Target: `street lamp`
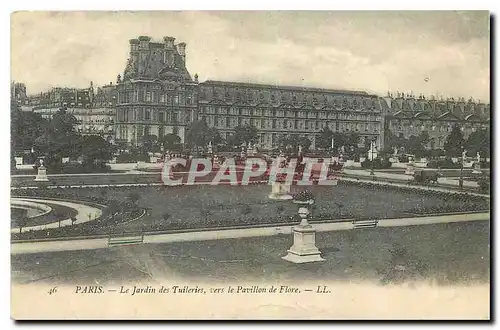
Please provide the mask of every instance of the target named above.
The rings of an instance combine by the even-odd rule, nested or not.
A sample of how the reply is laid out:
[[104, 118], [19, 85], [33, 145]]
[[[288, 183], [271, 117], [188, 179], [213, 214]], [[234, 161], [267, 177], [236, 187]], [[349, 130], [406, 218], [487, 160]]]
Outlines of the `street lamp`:
[[464, 163], [466, 151], [462, 146], [463, 151], [462, 152], [461, 164], [460, 171], [459, 185], [459, 189], [462, 190], [463, 188], [463, 175]]
[[370, 174], [372, 177], [373, 180], [374, 172], [374, 164], [373, 160], [374, 154], [374, 140], [372, 139], [370, 147], [371, 159], [371, 169]]

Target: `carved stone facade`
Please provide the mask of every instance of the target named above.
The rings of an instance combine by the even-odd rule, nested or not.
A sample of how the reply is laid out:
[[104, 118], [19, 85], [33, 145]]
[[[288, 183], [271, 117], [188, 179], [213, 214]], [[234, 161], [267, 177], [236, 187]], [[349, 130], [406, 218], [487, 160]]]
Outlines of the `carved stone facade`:
[[197, 118], [197, 81], [192, 79], [186, 67], [185, 60], [185, 43], [174, 44], [175, 39], [171, 37], [164, 37], [162, 42], [153, 42], [150, 37], [143, 36], [130, 40], [130, 56], [127, 62], [122, 81], [119, 76], [117, 80], [118, 100], [116, 110], [116, 141], [136, 145], [140, 143], [144, 136], [154, 135], [160, 138], [169, 133], [174, 133], [181, 137], [181, 141], [184, 142], [185, 127]]
[[480, 129], [489, 129], [490, 125], [490, 106], [491, 105], [462, 98], [457, 99], [449, 98], [445, 100], [428, 99], [423, 96], [416, 97], [412, 95], [404, 95], [400, 94], [395, 97], [390, 96], [383, 98], [383, 106], [385, 114], [385, 130], [390, 130], [392, 134], [408, 138], [413, 135], [417, 136], [426, 130], [431, 138], [427, 148], [432, 149], [443, 149], [445, 141], [453, 126], [457, 124], [461, 127], [465, 140], [474, 131]]
[[296, 87], [214, 81], [207, 81], [199, 84], [199, 119], [204, 120], [210, 127], [214, 127], [220, 131], [222, 137], [227, 139], [233, 133], [236, 126], [248, 124], [255, 126], [258, 130], [260, 147], [264, 149], [271, 149], [277, 147], [277, 143], [281, 137], [293, 134], [307, 137], [312, 143], [310, 148], [315, 148], [316, 139], [323, 127], [328, 126], [332, 132], [354, 132], [359, 134], [362, 144], [375, 139], [377, 145], [381, 146], [383, 141], [381, 125], [381, 109], [379, 97], [363, 92]]

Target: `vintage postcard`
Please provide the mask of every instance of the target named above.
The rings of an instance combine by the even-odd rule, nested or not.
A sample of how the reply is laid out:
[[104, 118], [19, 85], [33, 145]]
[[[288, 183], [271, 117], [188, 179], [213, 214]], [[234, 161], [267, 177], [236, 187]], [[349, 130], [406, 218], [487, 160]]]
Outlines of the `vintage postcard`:
[[48, 12], [14, 12], [11, 16], [11, 94], [10, 113], [11, 317], [16, 320], [117, 320], [275, 319], [386, 320], [490, 320], [490, 13], [486, 11], [234, 11]]

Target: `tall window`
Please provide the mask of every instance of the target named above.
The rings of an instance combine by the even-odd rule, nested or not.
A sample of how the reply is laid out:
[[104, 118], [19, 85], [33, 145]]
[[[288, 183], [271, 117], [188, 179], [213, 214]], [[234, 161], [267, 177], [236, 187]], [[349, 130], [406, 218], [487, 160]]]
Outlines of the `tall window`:
[[148, 121], [152, 120], [151, 119], [151, 111], [150, 109], [146, 109], [145, 112], [145, 117], [144, 119]]
[[165, 120], [165, 113], [163, 112], [159, 112], [158, 117], [159, 115], [159, 122], [163, 123]]
[[146, 92], [146, 102], [151, 102], [151, 98], [152, 98], [151, 92]]
[[175, 105], [179, 104], [179, 97], [180, 96], [176, 95], [174, 97], [174, 103]]

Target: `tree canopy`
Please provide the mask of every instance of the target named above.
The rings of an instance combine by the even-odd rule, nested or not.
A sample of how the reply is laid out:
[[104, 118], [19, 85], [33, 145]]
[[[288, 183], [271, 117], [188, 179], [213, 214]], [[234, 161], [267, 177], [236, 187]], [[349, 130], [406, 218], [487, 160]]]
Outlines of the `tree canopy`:
[[490, 142], [490, 131], [485, 129], [483, 130], [477, 130], [471, 133], [466, 142], [465, 146], [468, 152], [468, 155], [472, 156], [476, 156], [477, 152], [479, 152], [481, 157], [490, 157], [490, 151], [491, 147]]
[[231, 137], [228, 142], [231, 146], [240, 146], [244, 144], [248, 146], [248, 143], [256, 143], [258, 139], [258, 132], [257, 128], [251, 125], [245, 125], [241, 126], [236, 126], [234, 129], [234, 133]]
[[449, 135], [448, 135], [444, 144], [444, 149], [447, 156], [452, 157], [457, 157], [461, 156], [462, 152], [462, 148], [465, 146], [465, 142], [463, 134], [459, 126], [458, 125], [454, 125]]

